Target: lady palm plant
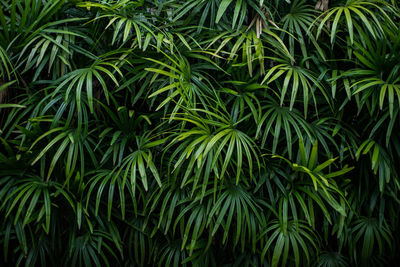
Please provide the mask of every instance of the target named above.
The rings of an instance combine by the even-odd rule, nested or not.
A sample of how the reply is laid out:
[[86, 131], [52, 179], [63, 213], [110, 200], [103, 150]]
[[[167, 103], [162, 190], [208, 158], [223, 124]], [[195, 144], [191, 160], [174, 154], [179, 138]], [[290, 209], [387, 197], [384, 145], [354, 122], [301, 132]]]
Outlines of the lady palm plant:
[[398, 261], [399, 240], [400, 184], [397, 163], [400, 159], [399, 4], [391, 0], [286, 0], [192, 0], [188, 1], [66, 0], [3, 0], [0, 6], [0, 266], [11, 266], [273, 266], [390, 266]]

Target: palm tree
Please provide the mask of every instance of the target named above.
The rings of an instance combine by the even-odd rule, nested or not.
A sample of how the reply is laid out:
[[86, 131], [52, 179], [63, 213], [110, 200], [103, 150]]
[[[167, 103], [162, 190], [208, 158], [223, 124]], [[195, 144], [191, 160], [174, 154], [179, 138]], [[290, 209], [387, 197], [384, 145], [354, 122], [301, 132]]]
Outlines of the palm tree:
[[399, 248], [400, 176], [396, 162], [400, 161], [400, 5], [394, 0], [284, 0], [156, 0], [89, 0], [3, 0], [0, 5], [0, 222], [1, 266], [260, 266], [384, 266], [396, 263]]

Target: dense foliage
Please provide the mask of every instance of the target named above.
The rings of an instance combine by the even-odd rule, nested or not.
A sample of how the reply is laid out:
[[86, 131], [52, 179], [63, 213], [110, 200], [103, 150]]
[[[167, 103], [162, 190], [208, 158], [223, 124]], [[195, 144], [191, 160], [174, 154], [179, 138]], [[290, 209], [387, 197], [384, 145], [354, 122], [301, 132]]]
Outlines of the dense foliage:
[[400, 148], [400, 7], [397, 0], [137, 0], [68, 1], [64, 0], [1, 0], [0, 14], [0, 266], [345, 266], [393, 266], [400, 249], [400, 179], [399, 174]]

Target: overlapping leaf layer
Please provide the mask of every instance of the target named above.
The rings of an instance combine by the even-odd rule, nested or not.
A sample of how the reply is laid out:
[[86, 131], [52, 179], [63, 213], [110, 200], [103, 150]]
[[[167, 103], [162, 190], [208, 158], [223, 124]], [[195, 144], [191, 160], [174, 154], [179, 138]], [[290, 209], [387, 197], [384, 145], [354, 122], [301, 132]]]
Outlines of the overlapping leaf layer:
[[399, 259], [400, 243], [400, 114], [400, 6], [396, 0], [122, 0], [3, 0], [0, 7], [0, 266], [395, 266]]

